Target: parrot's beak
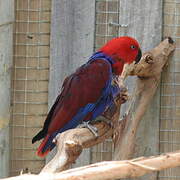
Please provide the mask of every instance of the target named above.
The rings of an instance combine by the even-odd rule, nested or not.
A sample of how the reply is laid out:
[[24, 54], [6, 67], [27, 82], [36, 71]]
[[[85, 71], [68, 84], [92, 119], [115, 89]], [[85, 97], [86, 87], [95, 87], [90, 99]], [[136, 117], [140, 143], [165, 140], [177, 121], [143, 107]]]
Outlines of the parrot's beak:
[[137, 57], [136, 55], [135, 64], [137, 64], [139, 62], [142, 56], [142, 53], [140, 48], [139, 47], [138, 53]]
[[140, 60], [142, 56], [142, 53], [140, 48], [139, 47], [138, 54], [136, 57], [135, 61], [134, 62], [130, 64], [126, 63], [124, 64], [122, 73], [121, 74], [118, 79], [119, 83], [119, 86], [122, 87], [124, 86], [124, 82], [126, 78], [134, 68], [134, 65], [138, 63]]

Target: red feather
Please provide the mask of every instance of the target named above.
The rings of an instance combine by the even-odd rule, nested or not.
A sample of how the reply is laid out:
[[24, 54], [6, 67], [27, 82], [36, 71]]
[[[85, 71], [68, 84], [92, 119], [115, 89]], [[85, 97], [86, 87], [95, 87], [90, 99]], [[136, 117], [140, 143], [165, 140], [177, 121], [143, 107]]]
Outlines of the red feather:
[[[101, 51], [108, 55], [112, 57], [117, 57], [119, 62], [120, 59], [121, 60], [125, 62], [123, 63], [129, 63], [129, 64], [133, 62], [136, 58], [138, 54], [139, 49], [139, 45], [137, 41], [133, 38], [126, 36], [122, 36], [124, 37], [113, 38], [115, 39], [110, 40], [107, 44], [103, 46], [100, 50]], [[133, 47], [135, 48], [132, 48]]]
[[44, 146], [48, 140], [50, 135], [47, 135], [41, 143], [39, 147], [38, 146], [37, 155], [41, 157], [45, 157], [49, 152], [50, 150], [45, 151], [47, 152], [42, 153], [42, 150]]
[[103, 60], [97, 60], [81, 67], [73, 74], [67, 78], [66, 79], [63, 86], [63, 89], [60, 95], [59, 101], [56, 106], [54, 110], [53, 116], [51, 117], [51, 121], [48, 128], [48, 134], [51, 134], [63, 127], [65, 124], [73, 118], [81, 107], [83, 107], [89, 103], [93, 103], [96, 102], [101, 95], [102, 91], [105, 86], [106, 83], [109, 78], [109, 67], [108, 63]]

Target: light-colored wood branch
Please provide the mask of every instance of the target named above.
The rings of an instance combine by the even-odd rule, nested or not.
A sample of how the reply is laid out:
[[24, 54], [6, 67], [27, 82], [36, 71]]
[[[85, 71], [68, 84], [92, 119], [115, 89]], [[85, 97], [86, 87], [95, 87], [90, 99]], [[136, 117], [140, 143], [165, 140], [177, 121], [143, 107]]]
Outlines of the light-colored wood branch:
[[114, 160], [119, 160], [128, 159], [132, 158], [132, 155], [134, 151], [136, 134], [139, 123], [146, 111], [151, 100], [155, 93], [160, 81], [161, 73], [164, 67], [167, 62], [168, 57], [175, 48], [175, 46], [171, 38], [168, 38], [163, 41], [156, 47], [150, 51], [143, 54], [140, 63], [129, 68], [124, 76], [131, 75], [136, 75], [139, 77], [136, 82], [136, 88], [133, 95], [131, 100], [129, 109], [124, 119], [116, 124], [115, 129], [115, 147]]
[[94, 145], [104, 141], [107, 138], [112, 135], [112, 128], [108, 123], [102, 122], [98, 123], [94, 125], [98, 130], [99, 137], [97, 138], [86, 128], [78, 128], [66, 131], [67, 132], [62, 133], [56, 137], [57, 141], [57, 152], [54, 158], [42, 169], [41, 173], [46, 172], [58, 172], [67, 169], [71, 164], [75, 162], [75, 161], [79, 156], [84, 148], [88, 148], [94, 146]]
[[64, 171], [60, 173], [54, 173], [56, 174], [48, 173], [42, 173], [39, 175], [34, 175], [28, 174], [22, 175], [15, 177], [3, 179], [6, 180], [37, 180], [41, 179], [46, 180], [113, 180], [121, 178], [126, 178], [137, 177], [145, 175], [145, 174], [170, 168], [180, 166], [180, 151], [176, 151], [178, 152], [175, 152], [163, 154], [159, 156], [145, 157], [141, 157], [136, 159], [119, 161], [112, 161], [102, 162], [82, 167]]

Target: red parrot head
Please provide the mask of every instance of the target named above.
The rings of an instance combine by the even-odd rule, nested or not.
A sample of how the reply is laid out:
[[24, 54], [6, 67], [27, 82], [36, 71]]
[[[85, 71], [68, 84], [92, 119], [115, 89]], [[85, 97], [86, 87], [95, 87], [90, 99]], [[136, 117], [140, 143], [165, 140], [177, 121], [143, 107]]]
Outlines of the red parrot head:
[[140, 47], [138, 43], [134, 38], [126, 36], [121, 37], [115, 38], [106, 43], [100, 50], [101, 51], [112, 58], [113, 59], [115, 63], [112, 65], [113, 69], [113, 71], [116, 75], [120, 75], [122, 73], [124, 65], [126, 64], [130, 64], [134, 62], [137, 63], [140, 61], [142, 55]]

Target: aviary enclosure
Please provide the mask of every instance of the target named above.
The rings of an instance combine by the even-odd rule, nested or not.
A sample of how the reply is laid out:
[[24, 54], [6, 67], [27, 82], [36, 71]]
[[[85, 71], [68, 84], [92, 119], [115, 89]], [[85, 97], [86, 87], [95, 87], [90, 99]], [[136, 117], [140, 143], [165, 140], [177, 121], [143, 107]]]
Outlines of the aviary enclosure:
[[[91, 54], [106, 42], [114, 37], [125, 35], [129, 35], [137, 38], [141, 45], [143, 52], [151, 49], [159, 44], [164, 37], [171, 36], [176, 43], [176, 48], [167, 65], [163, 70], [160, 85], [145, 115], [140, 123], [136, 137], [136, 144], [133, 157], [156, 155], [166, 152], [171, 152], [176, 150], [180, 150], [180, 60], [180, 0], [158, 0], [154, 1], [148, 0], [44, 0], [7, 0], [0, 2], [0, 78], [0, 95], [1, 99], [0, 112], [0, 177], [14, 176], [19, 175], [21, 171], [35, 173], [39, 173], [44, 166], [46, 161], [51, 159], [52, 154], [45, 160], [36, 156], [35, 152], [39, 144], [32, 145], [31, 140], [33, 136], [42, 126], [47, 113], [53, 102], [61, 86], [64, 77], [74, 71], [77, 67], [85, 62]], [[114, 146], [111, 139], [107, 139], [102, 143], [97, 145], [83, 151], [80, 157], [72, 167], [77, 167], [101, 161], [108, 161], [112, 160], [114, 150]], [[160, 172], [145, 176], [139, 179], [166, 179], [171, 180], [176, 179], [180, 179], [180, 167], [168, 169]], [[134, 88], [134, 78], [129, 78], [126, 83], [131, 94]], [[128, 106], [128, 101], [122, 108], [121, 116], [124, 114]]]

